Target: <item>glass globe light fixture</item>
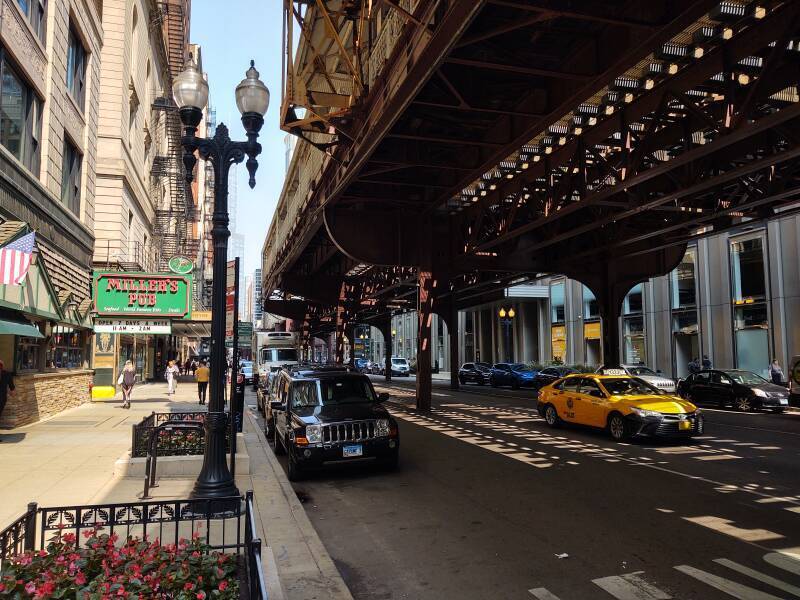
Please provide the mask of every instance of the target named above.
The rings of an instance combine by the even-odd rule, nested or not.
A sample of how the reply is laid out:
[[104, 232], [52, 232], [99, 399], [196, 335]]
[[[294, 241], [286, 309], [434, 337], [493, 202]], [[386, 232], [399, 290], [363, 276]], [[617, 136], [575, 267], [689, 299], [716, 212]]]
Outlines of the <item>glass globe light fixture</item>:
[[259, 72], [255, 69], [253, 60], [251, 60], [250, 68], [246, 72], [246, 77], [237, 86], [235, 91], [236, 103], [239, 110], [242, 115], [253, 114], [257, 114], [263, 117], [266, 113], [269, 105], [270, 95], [268, 88], [259, 78]]
[[190, 58], [189, 63], [183, 72], [176, 77], [172, 87], [173, 97], [179, 109], [188, 108], [194, 108], [201, 111], [206, 105], [208, 100], [209, 90], [208, 85], [205, 79], [198, 69], [194, 60]]

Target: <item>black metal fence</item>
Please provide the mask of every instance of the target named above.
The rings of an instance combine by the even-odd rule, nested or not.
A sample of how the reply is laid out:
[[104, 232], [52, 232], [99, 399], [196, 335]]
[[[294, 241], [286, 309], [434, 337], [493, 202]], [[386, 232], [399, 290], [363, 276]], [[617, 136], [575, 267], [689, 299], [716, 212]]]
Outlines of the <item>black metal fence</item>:
[[[148, 446], [153, 433], [159, 425], [168, 422], [205, 422], [206, 412], [187, 412], [159, 413], [155, 412], [143, 419], [140, 423], [133, 425], [132, 436], [132, 458], [142, 458], [148, 456]], [[176, 456], [203, 455], [205, 443], [205, 434], [201, 427], [201, 431], [183, 430], [171, 430], [165, 429], [158, 432], [158, 438], [156, 448], [159, 456]], [[230, 433], [226, 430], [226, 452], [230, 452]]]
[[45, 549], [51, 541], [67, 533], [75, 534], [77, 544], [85, 543], [84, 530], [112, 535], [116, 533], [123, 544], [128, 537], [157, 539], [164, 543], [178, 544], [180, 540], [199, 536], [210, 550], [242, 556], [250, 600], [268, 600], [261, 556], [261, 541], [256, 535], [253, 491], [248, 491], [245, 496], [216, 499], [178, 500], [39, 508], [35, 503], [29, 504], [26, 512], [0, 532], [0, 570], [7, 561], [24, 553]]

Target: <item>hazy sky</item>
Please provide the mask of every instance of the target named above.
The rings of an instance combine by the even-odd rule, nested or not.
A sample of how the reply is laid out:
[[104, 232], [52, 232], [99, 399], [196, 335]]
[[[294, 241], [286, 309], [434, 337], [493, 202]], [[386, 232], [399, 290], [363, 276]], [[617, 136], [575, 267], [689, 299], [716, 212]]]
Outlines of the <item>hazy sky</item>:
[[271, 94], [270, 105], [260, 137], [263, 149], [258, 158], [259, 165], [254, 191], [249, 189], [247, 171], [243, 164], [238, 167], [238, 231], [245, 236], [244, 272], [249, 275], [260, 266], [261, 248], [282, 187], [285, 169], [284, 135], [278, 125], [281, 73], [282, 2], [278, 0], [192, 0], [191, 42], [202, 45], [203, 68], [208, 74], [211, 104], [216, 108], [217, 123], [223, 122], [229, 127], [232, 139], [243, 141], [245, 137], [234, 95], [235, 86], [242, 80], [251, 59], [255, 59], [255, 65]]

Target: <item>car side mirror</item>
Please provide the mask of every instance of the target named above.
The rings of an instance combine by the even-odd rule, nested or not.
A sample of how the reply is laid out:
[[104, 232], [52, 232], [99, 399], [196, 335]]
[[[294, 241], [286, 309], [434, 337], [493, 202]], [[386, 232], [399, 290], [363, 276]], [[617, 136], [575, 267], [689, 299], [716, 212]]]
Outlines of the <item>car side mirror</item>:
[[271, 401], [270, 404], [270, 408], [273, 410], [286, 410], [286, 404], [279, 401]]
[[378, 402], [385, 402], [389, 400], [389, 393], [385, 392], [378, 394]]

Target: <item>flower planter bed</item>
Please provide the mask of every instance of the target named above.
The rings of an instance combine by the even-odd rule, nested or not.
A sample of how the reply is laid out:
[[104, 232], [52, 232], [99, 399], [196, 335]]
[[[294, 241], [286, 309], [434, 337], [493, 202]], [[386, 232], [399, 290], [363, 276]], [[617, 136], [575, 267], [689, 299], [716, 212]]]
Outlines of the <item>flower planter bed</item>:
[[0, 598], [29, 599], [61, 598], [81, 600], [130, 599], [160, 599], [191, 600], [247, 598], [258, 600], [267, 600], [260, 553], [261, 541], [254, 536], [255, 528], [252, 491], [245, 496], [214, 500], [184, 500], [46, 508], [29, 505], [27, 512], [0, 533]]
[[[154, 412], [133, 426], [131, 453], [131, 458], [142, 458], [147, 456], [149, 443], [151, 434], [158, 426], [168, 422], [197, 422], [204, 423], [207, 412], [190, 412], [158, 413]], [[204, 443], [204, 431], [181, 430], [163, 430], [158, 433], [157, 450], [159, 456], [178, 456], [203, 455]], [[230, 433], [226, 430], [226, 452], [230, 452]]]

